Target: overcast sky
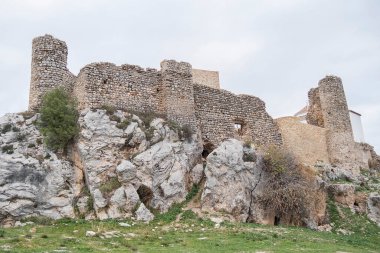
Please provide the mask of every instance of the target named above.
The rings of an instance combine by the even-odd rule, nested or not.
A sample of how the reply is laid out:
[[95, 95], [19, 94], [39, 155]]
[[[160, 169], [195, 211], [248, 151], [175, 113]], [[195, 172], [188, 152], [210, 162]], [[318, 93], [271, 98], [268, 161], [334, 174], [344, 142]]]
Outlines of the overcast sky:
[[264, 100], [270, 114], [274, 117], [292, 115], [307, 103], [307, 93], [310, 88], [317, 86], [318, 81], [328, 73], [342, 77], [350, 109], [361, 113], [366, 141], [375, 146], [380, 153], [380, 1], [376, 0], [299, 0], [225, 1], [221, 0], [163, 1], [153, 0], [149, 1], [45, 0], [0, 0], [0, 114], [27, 110], [30, 75], [31, 43], [33, 38], [40, 35], [50, 34], [66, 42], [69, 48], [68, 67], [76, 75], [85, 64], [100, 61], [107, 61], [119, 64], [129, 63], [147, 67], [159, 68], [159, 64], [164, 58], [190, 62], [194, 68], [219, 70], [222, 88], [238, 93], [252, 94]]

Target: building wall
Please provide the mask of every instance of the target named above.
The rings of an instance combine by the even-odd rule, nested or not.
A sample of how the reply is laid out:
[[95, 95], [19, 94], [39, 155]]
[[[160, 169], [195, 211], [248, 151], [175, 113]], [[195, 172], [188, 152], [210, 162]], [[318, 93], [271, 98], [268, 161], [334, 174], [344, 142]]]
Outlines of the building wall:
[[326, 134], [327, 130], [324, 128], [300, 122], [300, 117], [283, 117], [275, 120], [280, 130], [284, 146], [291, 152], [293, 153], [297, 160], [303, 163], [311, 166], [315, 165], [317, 161], [329, 162], [329, 157], [326, 140]]
[[[235, 138], [252, 141], [257, 145], [266, 145], [270, 144], [281, 145], [282, 143], [281, 136], [277, 126], [266, 111], [264, 102], [257, 97], [245, 95], [236, 95], [228, 91], [215, 89], [202, 85], [194, 84], [194, 97], [196, 109], [196, 117], [198, 121], [198, 125], [202, 134], [202, 139], [206, 142], [217, 144], [227, 138]], [[239, 134], [235, 129], [235, 123], [242, 124], [242, 130]]]
[[219, 89], [220, 89], [219, 76], [219, 72], [217, 71], [212, 71], [196, 69], [192, 69], [193, 82], [197, 84], [201, 84], [212, 88]]
[[356, 142], [365, 142], [364, 135], [364, 133], [361, 120], [361, 115], [351, 111], [349, 111], [349, 114], [353, 132], [354, 140]]

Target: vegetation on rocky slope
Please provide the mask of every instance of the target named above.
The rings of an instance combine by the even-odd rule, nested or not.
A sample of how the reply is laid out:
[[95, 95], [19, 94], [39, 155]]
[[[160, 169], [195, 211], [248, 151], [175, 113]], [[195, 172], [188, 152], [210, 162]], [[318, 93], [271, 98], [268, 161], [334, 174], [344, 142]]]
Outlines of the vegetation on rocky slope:
[[74, 138], [79, 133], [79, 128], [77, 123], [78, 115], [75, 102], [66, 91], [61, 88], [57, 88], [48, 92], [44, 96], [41, 110], [40, 127], [40, 131], [45, 137], [46, 144], [50, 149], [55, 150], [64, 149], [70, 140]]

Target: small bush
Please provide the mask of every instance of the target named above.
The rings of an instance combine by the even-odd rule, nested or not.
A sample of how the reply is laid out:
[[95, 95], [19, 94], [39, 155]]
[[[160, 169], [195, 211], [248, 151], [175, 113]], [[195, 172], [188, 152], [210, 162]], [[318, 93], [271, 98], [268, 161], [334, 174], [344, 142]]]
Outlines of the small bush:
[[26, 218], [22, 219], [22, 222], [26, 222], [29, 221], [33, 222], [38, 225], [50, 225], [54, 224], [54, 220], [51, 218], [43, 216], [33, 216]]
[[94, 200], [92, 196], [90, 195], [89, 194], [88, 199], [86, 204], [86, 208], [87, 212], [90, 212], [94, 210]]
[[34, 148], [35, 146], [35, 144], [34, 143], [30, 143], [29, 145], [28, 143], [28, 148]]
[[153, 138], [154, 134], [154, 132], [155, 128], [151, 127], [149, 127], [145, 132], [144, 130], [146, 137], [146, 139], [149, 141]]
[[21, 142], [25, 140], [26, 140], [26, 134], [18, 133], [16, 137], [17, 141]]
[[103, 105], [102, 104], [101, 109], [106, 110], [106, 114], [109, 115], [113, 115], [115, 113], [116, 109], [114, 106], [110, 105]]
[[183, 138], [188, 141], [190, 141], [192, 136], [193, 132], [192, 128], [188, 125], [183, 125], [185, 126], [182, 126], [181, 130], [181, 134], [182, 138]]
[[126, 119], [116, 125], [117, 128], [125, 130], [128, 126], [130, 122], [128, 121], [130, 120], [126, 120]]
[[5, 124], [2, 128], [1, 133], [4, 134], [10, 131], [11, 131], [12, 127], [12, 125], [8, 123], [9, 124]]
[[12, 128], [13, 133], [14, 132], [19, 132], [20, 130], [18, 127], [14, 126]]
[[13, 145], [6, 145], [1, 148], [3, 154], [4, 153], [9, 154], [13, 154], [14, 152], [14, 150]]
[[55, 151], [66, 148], [67, 144], [79, 133], [79, 128], [77, 124], [78, 114], [76, 107], [76, 103], [68, 93], [61, 88], [57, 88], [48, 92], [44, 96], [41, 111], [41, 116], [39, 124], [41, 131], [44, 136], [47, 147]]
[[247, 140], [247, 141], [244, 142], [243, 147], [246, 148], [251, 148], [252, 146], [252, 142]]
[[243, 161], [246, 162], [255, 162], [256, 157], [254, 156], [256, 155], [244, 153], [243, 157]]
[[42, 233], [41, 238], [46, 239], [48, 238], [48, 235], [44, 234], [43, 235]]
[[5, 231], [1, 229], [0, 230], [0, 238], [4, 237], [5, 235]]
[[22, 115], [25, 120], [32, 118], [35, 114], [35, 112], [31, 111], [24, 111], [26, 112], [22, 112], [18, 114]]
[[192, 220], [197, 219], [197, 215], [191, 210], [187, 210], [183, 212], [181, 218], [181, 220]]
[[295, 159], [287, 152], [277, 147], [271, 147], [266, 150], [266, 154], [264, 156], [264, 169], [267, 174], [265, 190], [259, 200], [266, 210], [273, 212], [278, 217], [286, 217], [290, 218], [289, 223], [296, 225], [301, 225], [304, 218], [307, 218], [324, 202], [325, 194], [319, 190], [315, 182], [315, 178], [307, 169], [296, 163]]
[[121, 120], [119, 116], [112, 114], [114, 115], [110, 115], [109, 118], [111, 121], [115, 121], [119, 123], [120, 123]]
[[106, 194], [106, 195], [110, 193], [115, 190], [121, 186], [121, 184], [118, 180], [117, 177], [111, 177], [104, 183], [99, 187], [99, 190], [103, 193], [101, 194]]

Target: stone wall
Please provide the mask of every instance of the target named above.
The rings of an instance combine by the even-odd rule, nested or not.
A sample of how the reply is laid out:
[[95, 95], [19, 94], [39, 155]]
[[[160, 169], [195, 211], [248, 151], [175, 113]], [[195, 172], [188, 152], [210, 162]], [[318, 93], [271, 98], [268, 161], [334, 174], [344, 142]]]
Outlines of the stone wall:
[[192, 69], [193, 82], [197, 84], [200, 84], [205, 85], [212, 88], [220, 89], [219, 76], [219, 72], [217, 71], [212, 71], [196, 69]]
[[339, 165], [351, 168], [368, 167], [368, 161], [364, 161], [366, 156], [365, 152], [354, 142], [352, 129], [348, 107], [341, 79], [335, 76], [327, 76], [318, 82], [318, 88], [311, 89], [309, 92], [309, 110], [307, 116], [308, 123], [314, 125], [326, 128], [326, 140], [330, 163]]
[[111, 63], [93, 63], [82, 68], [78, 76], [78, 80], [75, 85], [74, 90], [74, 94], [78, 100], [80, 108], [90, 107], [91, 108], [99, 108], [103, 105], [111, 105], [117, 108], [139, 111], [151, 111], [160, 112], [160, 99], [161, 73], [154, 69], [144, 69], [138, 66], [132, 65], [125, 65], [117, 66]]
[[[196, 132], [202, 131], [203, 140], [215, 146], [226, 138], [233, 137], [246, 140], [251, 140], [258, 145], [274, 144], [281, 145], [282, 141], [277, 127], [273, 120], [266, 111], [264, 102], [256, 97], [245, 95], [238, 95], [219, 89], [219, 81], [218, 72], [210, 71], [194, 70], [189, 63], [164, 60], [161, 64], [161, 70], [149, 69], [144, 69], [138, 66], [125, 64], [120, 66], [110, 63], [92, 63], [83, 67], [77, 78], [67, 70], [67, 47], [65, 43], [48, 35], [33, 39], [32, 77], [29, 108], [37, 110], [43, 94], [50, 89], [62, 85], [77, 98], [80, 108], [98, 108], [104, 105], [114, 106], [118, 109], [141, 111], [151, 111], [166, 115], [168, 119], [178, 122], [181, 126], [188, 125]], [[241, 129], [236, 130], [235, 125], [240, 125]]]
[[284, 146], [291, 152], [293, 153], [297, 160], [307, 165], [311, 166], [315, 165], [317, 161], [329, 162], [329, 158], [326, 141], [326, 134], [327, 130], [324, 128], [308, 124], [302, 123], [298, 117], [283, 117], [275, 120], [280, 130]]
[[308, 93], [308, 97], [309, 101], [308, 110], [306, 117], [308, 124], [315, 125], [315, 126], [324, 127], [324, 122], [323, 118], [321, 105], [319, 93], [319, 89], [317, 88], [312, 88]]
[[63, 86], [66, 90], [71, 91], [75, 81], [75, 76], [67, 70], [67, 58], [68, 50], [65, 42], [57, 39], [50, 35], [33, 38], [32, 47], [31, 79], [29, 98], [29, 110], [36, 110], [40, 107], [43, 95], [48, 91], [59, 86]]
[[[194, 97], [196, 109], [196, 116], [198, 121], [198, 125], [201, 131], [203, 140], [211, 144], [217, 144], [228, 138], [234, 138], [253, 141], [257, 145], [265, 145], [269, 144], [282, 145], [281, 136], [276, 125], [273, 120], [268, 114], [265, 109], [265, 103], [257, 97], [245, 95], [236, 95], [228, 91], [215, 89], [202, 85], [194, 84]], [[234, 128], [236, 123], [242, 127], [240, 131]]]
[[189, 63], [181, 62], [177, 62], [173, 60], [165, 60], [161, 62], [162, 84], [162, 107], [169, 120], [173, 120], [183, 125], [190, 125], [195, 132], [196, 129], [195, 107], [194, 100], [194, 91], [192, 79], [192, 68]]

